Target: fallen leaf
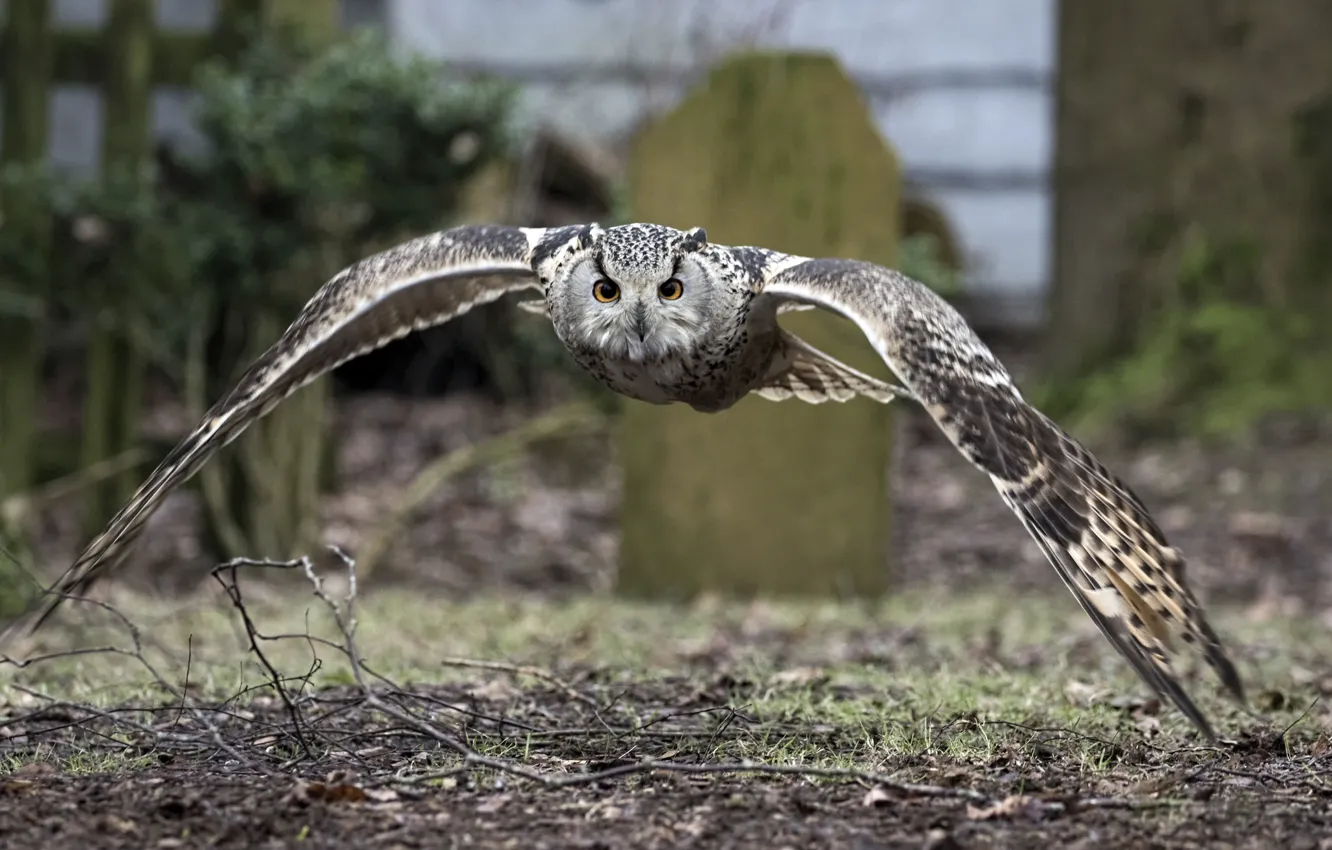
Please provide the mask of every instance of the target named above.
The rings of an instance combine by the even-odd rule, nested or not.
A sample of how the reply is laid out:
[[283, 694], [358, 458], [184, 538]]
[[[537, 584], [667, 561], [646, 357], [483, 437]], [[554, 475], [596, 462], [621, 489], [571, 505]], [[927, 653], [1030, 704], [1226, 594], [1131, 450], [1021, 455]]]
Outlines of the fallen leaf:
[[1310, 752], [1314, 757], [1322, 757], [1328, 755], [1332, 750], [1332, 741], [1327, 734], [1323, 734], [1312, 744]]
[[1189, 777], [1189, 771], [1178, 770], [1144, 780], [1130, 787], [1134, 796], [1144, 796], [1157, 795], [1175, 789]]
[[773, 684], [780, 685], [802, 686], [820, 682], [825, 682], [829, 679], [827, 673], [821, 668], [808, 666], [793, 668], [775, 673], [770, 680]]
[[588, 820], [620, 820], [624, 815], [624, 810], [619, 806], [611, 804], [600, 804], [590, 808], [585, 817]]
[[1028, 795], [1011, 795], [996, 803], [986, 807], [967, 806], [967, 817], [971, 820], [986, 820], [1014, 818], [1020, 817], [1030, 820], [1040, 820], [1044, 814], [1044, 807], [1040, 800]]
[[1071, 680], [1064, 687], [1064, 695], [1075, 707], [1084, 708], [1103, 701], [1107, 695], [1103, 689], [1091, 684], [1077, 680]]
[[323, 798], [331, 802], [362, 802], [368, 799], [366, 792], [358, 786], [350, 784], [324, 785]]
[[928, 833], [922, 846], [924, 850], [962, 850], [962, 846], [953, 835], [945, 830], [935, 828]]
[[116, 833], [124, 835], [134, 834], [138, 832], [138, 826], [132, 821], [118, 816], [114, 814], [106, 814], [98, 820], [98, 827], [102, 832]]
[[867, 792], [862, 801], [862, 805], [868, 807], [882, 807], [890, 804], [894, 799], [882, 786], [875, 786]]
[[485, 701], [500, 702], [509, 701], [520, 695], [521, 691], [506, 679], [497, 677], [468, 689], [467, 694], [474, 699]]
[[483, 813], [493, 813], [498, 811], [509, 801], [509, 794], [498, 794], [487, 798], [478, 805], [477, 811]]
[[1137, 714], [1134, 719], [1135, 725], [1147, 738], [1161, 731], [1161, 720], [1156, 714]]
[[289, 795], [290, 799], [296, 802], [306, 804], [316, 801], [335, 803], [354, 803], [365, 802], [368, 798], [366, 792], [358, 786], [348, 783], [331, 784], [323, 782], [309, 782], [301, 780], [293, 789]]

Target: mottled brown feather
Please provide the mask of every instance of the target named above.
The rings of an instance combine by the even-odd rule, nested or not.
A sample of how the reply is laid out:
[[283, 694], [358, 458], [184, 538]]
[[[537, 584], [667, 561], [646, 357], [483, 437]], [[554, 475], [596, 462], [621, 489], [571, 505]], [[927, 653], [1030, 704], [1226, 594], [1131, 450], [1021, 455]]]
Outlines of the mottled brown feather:
[[27, 614], [5, 627], [5, 639], [30, 621], [30, 630], [42, 625], [65, 597], [83, 595], [102, 573], [120, 561], [155, 510], [172, 490], [186, 482], [218, 451], [296, 390], [346, 361], [421, 328], [437, 324], [517, 290], [540, 288], [530, 264], [544, 231], [479, 225], [460, 227], [414, 239], [364, 259], [346, 268], [319, 289], [283, 334], [239, 379], [233, 389], [206, 412], [198, 426], [171, 450], [117, 514]]
[[1005, 503], [1013, 511], [1085, 612], [1148, 685], [1173, 703], [1211, 740], [1215, 733], [1171, 670], [1177, 639], [1201, 651], [1228, 691], [1242, 703], [1244, 695], [1240, 678], [1186, 582], [1181, 554], [1169, 544], [1138, 497], [1076, 440], [1024, 399], [1006, 370], [953, 307], [924, 286], [899, 273], [869, 263], [837, 259], [814, 259], [764, 252], [762, 263], [767, 295], [820, 305], [853, 320], [957, 449], [975, 466], [989, 475]]
[[910, 397], [905, 389], [892, 385], [856, 370], [819, 350], [787, 331], [781, 330], [779, 344], [780, 350], [774, 358], [771, 371], [755, 394], [772, 401], [782, 401], [794, 398], [807, 403], [817, 404], [829, 401], [844, 402], [860, 396], [885, 404], [899, 397]]

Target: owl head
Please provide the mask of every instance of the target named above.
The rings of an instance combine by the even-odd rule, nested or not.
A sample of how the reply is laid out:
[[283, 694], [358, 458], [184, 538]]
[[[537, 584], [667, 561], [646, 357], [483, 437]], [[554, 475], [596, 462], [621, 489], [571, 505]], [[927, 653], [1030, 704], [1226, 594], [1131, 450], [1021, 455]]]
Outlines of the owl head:
[[546, 306], [557, 335], [566, 346], [613, 360], [641, 363], [657, 362], [689, 353], [713, 332], [711, 324], [720, 313], [734, 314], [718, 302], [724, 290], [719, 267], [709, 256], [706, 233], [701, 227], [683, 231], [659, 225], [638, 223], [606, 228], [587, 226], [579, 237], [564, 244], [564, 253], [539, 261], [537, 270], [546, 285]]

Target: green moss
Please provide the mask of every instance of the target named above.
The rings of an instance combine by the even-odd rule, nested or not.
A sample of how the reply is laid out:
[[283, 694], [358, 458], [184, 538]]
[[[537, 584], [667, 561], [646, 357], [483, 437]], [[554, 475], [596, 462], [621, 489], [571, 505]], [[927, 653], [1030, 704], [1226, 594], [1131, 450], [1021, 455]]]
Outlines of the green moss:
[[1212, 240], [1196, 228], [1186, 231], [1173, 284], [1144, 319], [1137, 345], [1127, 353], [1099, 361], [1095, 367], [1080, 374], [1036, 385], [1030, 393], [1037, 404], [1083, 433], [1103, 435], [1113, 431], [1131, 438], [1190, 435], [1222, 440], [1240, 434], [1268, 414], [1308, 412], [1332, 406], [1332, 350], [1318, 318], [1327, 309], [1317, 302], [1279, 306], [1266, 302], [1256, 282], [1263, 254], [1247, 239]]

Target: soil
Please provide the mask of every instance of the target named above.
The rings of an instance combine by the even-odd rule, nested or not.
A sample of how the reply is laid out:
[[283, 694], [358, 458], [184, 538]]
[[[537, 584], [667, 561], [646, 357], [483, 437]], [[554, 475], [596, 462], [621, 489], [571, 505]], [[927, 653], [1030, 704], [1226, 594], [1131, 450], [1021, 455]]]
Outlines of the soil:
[[1326, 848], [1332, 831], [1326, 801], [1284, 789], [1257, 792], [1229, 789], [1227, 781], [1200, 782], [1194, 790], [1211, 801], [1170, 813], [1094, 809], [1055, 816], [1017, 814], [988, 820], [966, 802], [892, 797], [881, 805], [865, 805], [866, 789], [855, 785], [819, 787], [797, 780], [656, 777], [554, 791], [464, 791], [400, 796], [387, 802], [314, 799], [289, 780], [156, 769], [124, 776], [39, 778], [0, 797], [0, 835], [6, 847], [86, 848], [265, 847], [510, 848], [617, 848], [845, 848], [849, 850], [1068, 847], [1156, 847]]
[[[578, 783], [558, 788], [479, 770], [422, 782], [442, 754], [439, 745], [374, 711], [350, 688], [306, 696], [301, 707], [312, 756], [302, 757], [284, 705], [261, 699], [252, 710], [202, 717], [167, 709], [140, 732], [120, 732], [121, 745], [140, 746], [141, 769], [98, 774], [63, 774], [46, 764], [28, 765], [0, 779], [0, 847], [480, 847], [535, 848], [819, 848], [1143, 847], [1332, 848], [1332, 790], [1317, 778], [1332, 769], [1332, 755], [1288, 757], [1278, 734], [1249, 738], [1222, 747], [1164, 750], [1138, 740], [1123, 743], [1109, 772], [1094, 773], [1039, 747], [966, 761], [924, 754], [888, 754], [880, 771], [929, 786], [914, 790], [850, 779], [687, 773], [730, 732], [701, 720], [708, 705], [741, 696], [737, 684], [723, 680], [701, 697], [695, 680], [615, 684], [616, 706], [643, 710], [676, 706], [655, 729], [627, 736], [612, 728], [616, 714], [605, 703], [606, 729], [585, 725], [595, 714], [563, 689], [487, 688], [484, 700], [475, 689], [416, 688], [391, 700], [409, 709], [485, 703], [486, 715], [469, 720], [471, 740], [500, 734], [495, 715], [515, 726], [542, 719], [553, 733], [527, 741], [531, 764], [549, 776]], [[64, 729], [43, 737], [50, 746], [89, 746], [89, 730], [110, 732], [112, 723], [64, 709]], [[671, 768], [591, 781], [581, 777], [644, 758], [667, 759]], [[55, 710], [30, 720], [26, 735], [63, 717]], [[846, 743], [839, 732], [809, 729], [830, 748]], [[599, 699], [607, 690], [591, 684], [578, 692]]]

